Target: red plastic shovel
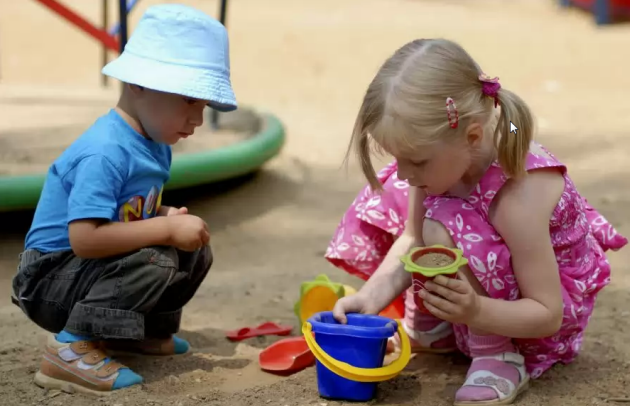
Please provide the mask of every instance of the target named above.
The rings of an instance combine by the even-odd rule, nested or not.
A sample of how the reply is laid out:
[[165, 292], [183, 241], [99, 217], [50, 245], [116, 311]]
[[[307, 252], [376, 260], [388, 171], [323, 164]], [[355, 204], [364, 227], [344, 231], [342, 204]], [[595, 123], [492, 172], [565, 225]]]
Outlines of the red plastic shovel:
[[272, 372], [284, 373], [297, 372], [310, 366], [315, 363], [315, 358], [308, 346], [303, 336], [282, 339], [271, 345], [261, 352], [259, 356], [259, 362], [261, 369]]
[[249, 338], [267, 335], [273, 335], [284, 336], [290, 334], [293, 328], [292, 326], [285, 325], [281, 325], [271, 322], [267, 322], [255, 327], [247, 327], [236, 330], [226, 332], [226, 337], [233, 341], [240, 341]]

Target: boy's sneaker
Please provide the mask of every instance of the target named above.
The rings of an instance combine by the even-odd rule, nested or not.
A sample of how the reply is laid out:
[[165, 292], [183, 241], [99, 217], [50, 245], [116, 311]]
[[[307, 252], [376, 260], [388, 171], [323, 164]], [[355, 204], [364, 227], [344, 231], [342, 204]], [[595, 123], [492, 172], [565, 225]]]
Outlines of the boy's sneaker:
[[190, 348], [189, 342], [173, 335], [169, 338], [161, 339], [155, 338], [151, 338], [139, 341], [137, 340], [109, 340], [101, 342], [102, 347], [112, 354], [117, 353], [128, 353], [159, 356], [180, 355], [187, 353]]
[[76, 341], [69, 343], [59, 342], [55, 336], [49, 336], [39, 371], [35, 374], [35, 383], [40, 387], [59, 390], [69, 393], [80, 392], [100, 396], [109, 395], [111, 391], [142, 383], [142, 378], [123, 365], [109, 358], [105, 352], [100, 349], [96, 341]]

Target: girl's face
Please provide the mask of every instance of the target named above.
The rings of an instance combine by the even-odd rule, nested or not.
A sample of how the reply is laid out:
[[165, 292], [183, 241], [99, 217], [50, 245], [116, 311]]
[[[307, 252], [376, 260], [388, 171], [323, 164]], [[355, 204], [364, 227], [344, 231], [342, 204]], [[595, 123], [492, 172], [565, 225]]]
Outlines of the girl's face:
[[409, 151], [394, 153], [398, 163], [398, 177], [407, 181], [412, 186], [418, 187], [430, 195], [442, 195], [453, 189], [465, 176], [471, 166], [472, 159], [470, 151], [466, 143], [459, 142], [455, 143], [439, 143], [424, 147], [419, 151], [413, 152]]
[[136, 100], [136, 109], [139, 121], [147, 134], [152, 140], [169, 145], [174, 145], [180, 140], [189, 137], [194, 133], [195, 129], [203, 124], [203, 111], [209, 101], [189, 98], [180, 95], [155, 91], [146, 89], [136, 89], [140, 92]]

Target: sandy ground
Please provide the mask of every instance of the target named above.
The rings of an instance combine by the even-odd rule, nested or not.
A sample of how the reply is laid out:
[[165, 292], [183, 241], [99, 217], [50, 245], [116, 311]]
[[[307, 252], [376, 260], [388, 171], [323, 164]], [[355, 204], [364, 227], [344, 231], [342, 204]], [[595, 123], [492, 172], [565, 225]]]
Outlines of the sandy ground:
[[[366, 86], [381, 62], [398, 47], [413, 38], [443, 36], [462, 42], [490, 75], [500, 76], [504, 86], [520, 94], [538, 114], [539, 138], [567, 164], [580, 190], [626, 235], [630, 235], [626, 211], [630, 195], [627, 164], [630, 118], [627, 107], [630, 25], [596, 28], [590, 14], [557, 9], [555, 1], [389, 0], [232, 0], [229, 12], [234, 87], [240, 103], [276, 113], [287, 126], [288, 141], [283, 153], [255, 177], [225, 185], [211, 185], [165, 197], [165, 204], [184, 204], [211, 224], [216, 261], [211, 274], [184, 313], [182, 335], [193, 343], [195, 353], [178, 359], [124, 359], [146, 378], [146, 385], [97, 402], [90, 398], [45, 392], [31, 383], [38, 366], [41, 333], [9, 301], [10, 283], [31, 213], [3, 215], [0, 219], [0, 400], [3, 405], [291, 405], [339, 405], [318, 397], [313, 367], [291, 377], [279, 377], [259, 371], [256, 354], [275, 339], [254, 339], [237, 345], [224, 340], [224, 331], [269, 320], [297, 324], [292, 308], [302, 282], [324, 271], [336, 280], [359, 286], [358, 281], [329, 266], [322, 257], [333, 229], [363, 183], [354, 163], [347, 172], [340, 168], [353, 120]], [[53, 147], [58, 128], [88, 121], [116, 96], [116, 82], [106, 91], [100, 89], [100, 50], [96, 43], [32, 1], [0, 0], [0, 132], [45, 133]], [[612, 285], [602, 294], [581, 356], [573, 365], [557, 367], [537, 381], [518, 403], [524, 405], [601, 405], [609, 398], [630, 396], [627, 386], [630, 376], [629, 250], [609, 255], [614, 268]], [[414, 359], [402, 376], [381, 385], [376, 405], [449, 405], [466, 371], [466, 360], [459, 357], [422, 356]], [[98, 22], [98, 1], [68, 0], [64, 1]], [[217, 1], [183, 1], [216, 15]], [[132, 26], [148, 5], [161, 2], [144, 0], [133, 13]], [[16, 228], [8, 220], [21, 222]]]

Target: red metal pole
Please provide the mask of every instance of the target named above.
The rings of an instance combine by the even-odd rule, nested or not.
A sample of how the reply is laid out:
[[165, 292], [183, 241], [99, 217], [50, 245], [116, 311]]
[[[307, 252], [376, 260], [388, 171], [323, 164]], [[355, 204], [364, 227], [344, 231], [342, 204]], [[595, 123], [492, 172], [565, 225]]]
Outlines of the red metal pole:
[[[101, 27], [103, 30], [107, 30], [109, 25], [108, 20], [109, 22], [109, 13], [108, 0], [101, 0], [101, 18], [102, 16], [101, 23]], [[101, 57], [102, 61], [102, 68], [108, 63], [108, 49], [103, 44], [102, 49]], [[108, 75], [102, 75], [101, 73], [102, 83], [103, 87], [107, 87], [109, 79]]]
[[107, 48], [115, 52], [120, 52], [118, 41], [114, 37], [110, 36], [106, 30], [97, 28], [78, 14], [73, 11], [56, 0], [35, 0], [47, 7], [51, 10], [103, 44]]

